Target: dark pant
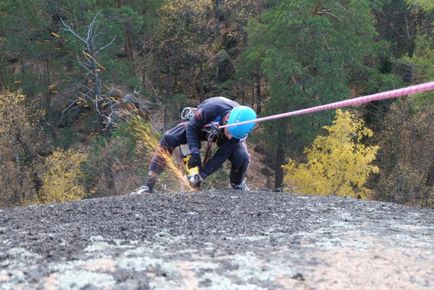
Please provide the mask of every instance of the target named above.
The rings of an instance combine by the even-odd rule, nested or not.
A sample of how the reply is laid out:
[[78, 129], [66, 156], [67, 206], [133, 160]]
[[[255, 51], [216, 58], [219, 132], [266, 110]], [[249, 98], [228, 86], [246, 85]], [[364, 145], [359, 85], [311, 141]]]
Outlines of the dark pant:
[[[244, 141], [234, 145], [225, 138], [222, 142], [219, 142], [219, 148], [214, 155], [202, 169], [200, 174], [204, 178], [219, 169], [226, 159], [231, 162], [230, 182], [234, 184], [240, 184], [245, 177], [249, 163], [249, 156], [246, 145]], [[160, 150], [157, 150], [154, 154], [150, 165], [149, 170], [158, 175], [162, 173], [166, 165], [166, 160], [161, 155], [160, 151], [163, 150], [167, 151], [170, 156], [172, 154], [174, 149], [180, 145], [187, 144], [186, 135], [187, 122], [184, 122], [166, 131], [160, 142]], [[207, 134], [201, 131], [200, 138], [203, 142], [207, 140]]]

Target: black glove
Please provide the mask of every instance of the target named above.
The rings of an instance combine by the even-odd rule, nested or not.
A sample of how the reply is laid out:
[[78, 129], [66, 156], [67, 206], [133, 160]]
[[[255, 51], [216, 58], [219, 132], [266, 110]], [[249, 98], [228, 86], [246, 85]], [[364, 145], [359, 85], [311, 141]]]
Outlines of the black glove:
[[188, 168], [199, 167], [199, 170], [201, 167], [201, 159], [200, 154], [196, 153], [193, 153], [189, 159], [187, 164]]

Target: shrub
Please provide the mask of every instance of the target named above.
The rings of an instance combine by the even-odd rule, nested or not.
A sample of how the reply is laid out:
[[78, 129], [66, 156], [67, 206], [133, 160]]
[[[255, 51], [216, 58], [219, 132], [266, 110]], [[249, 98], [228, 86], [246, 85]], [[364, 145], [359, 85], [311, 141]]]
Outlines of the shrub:
[[365, 137], [372, 137], [373, 132], [364, 126], [364, 122], [356, 119], [354, 115], [349, 112], [345, 112], [337, 110], [333, 125], [322, 127], [328, 132], [328, 136], [318, 136], [314, 141], [311, 148], [304, 149], [307, 156], [307, 163], [298, 164], [291, 159], [284, 167], [286, 171], [285, 179], [285, 183], [294, 187], [296, 192], [311, 194], [329, 195], [348, 196], [365, 198], [369, 196], [370, 190], [364, 187], [368, 177], [372, 173], [379, 173], [378, 167], [372, 164], [376, 157], [378, 146], [368, 146], [363, 144], [362, 141]]
[[86, 158], [86, 155], [71, 149], [66, 151], [59, 149], [49, 156], [46, 163], [47, 169], [42, 179], [43, 181], [43, 185], [41, 190], [38, 194], [39, 202], [44, 203], [61, 202], [79, 200], [86, 196], [85, 190], [82, 184], [82, 180], [83, 174], [80, 167], [82, 163]]

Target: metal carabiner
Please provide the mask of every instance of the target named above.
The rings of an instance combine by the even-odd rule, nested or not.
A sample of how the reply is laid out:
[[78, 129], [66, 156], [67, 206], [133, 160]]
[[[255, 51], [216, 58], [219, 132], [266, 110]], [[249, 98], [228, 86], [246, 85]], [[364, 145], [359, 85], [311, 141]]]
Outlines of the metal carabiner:
[[184, 107], [181, 113], [181, 119], [184, 121], [189, 121], [195, 114], [197, 110], [197, 108], [193, 107]]

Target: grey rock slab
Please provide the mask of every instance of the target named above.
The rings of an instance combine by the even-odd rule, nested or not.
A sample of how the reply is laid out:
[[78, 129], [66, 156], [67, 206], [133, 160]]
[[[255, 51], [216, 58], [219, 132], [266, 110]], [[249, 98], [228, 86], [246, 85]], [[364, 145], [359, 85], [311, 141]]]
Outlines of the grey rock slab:
[[414, 208], [396, 204], [334, 197], [298, 196], [287, 193], [222, 191], [213, 190], [184, 195], [155, 194], [143, 196], [119, 196], [44, 206], [3, 209], [0, 216], [0, 289], [102, 289], [341, 289], [432, 289], [434, 285], [434, 209]]

